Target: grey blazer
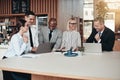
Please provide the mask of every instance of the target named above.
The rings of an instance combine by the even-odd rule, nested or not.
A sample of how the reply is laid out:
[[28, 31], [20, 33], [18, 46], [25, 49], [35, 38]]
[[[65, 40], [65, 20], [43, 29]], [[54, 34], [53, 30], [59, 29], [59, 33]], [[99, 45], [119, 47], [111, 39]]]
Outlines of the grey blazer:
[[61, 31], [58, 29], [57, 28], [53, 30], [51, 40], [49, 42], [49, 37], [50, 29], [47, 27], [42, 27], [41, 26], [40, 31], [38, 35], [39, 44], [48, 42], [52, 43], [56, 43], [55, 44], [53, 47], [53, 49], [59, 49], [61, 45], [62, 39], [62, 31]]

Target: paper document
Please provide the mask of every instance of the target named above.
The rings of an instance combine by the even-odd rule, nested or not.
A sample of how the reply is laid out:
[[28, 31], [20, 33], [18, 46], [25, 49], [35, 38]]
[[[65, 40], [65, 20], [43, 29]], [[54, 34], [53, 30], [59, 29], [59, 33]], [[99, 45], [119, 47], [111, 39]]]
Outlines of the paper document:
[[20, 57], [27, 58], [34, 58], [39, 56], [41, 55], [36, 54], [28, 53], [30, 54], [25, 54]]

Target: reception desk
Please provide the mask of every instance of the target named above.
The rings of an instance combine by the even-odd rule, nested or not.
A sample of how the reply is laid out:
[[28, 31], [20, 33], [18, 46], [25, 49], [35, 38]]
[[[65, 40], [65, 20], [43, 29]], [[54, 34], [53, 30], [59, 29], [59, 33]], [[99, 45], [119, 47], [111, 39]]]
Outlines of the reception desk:
[[33, 58], [29, 58], [15, 57], [2, 60], [0, 60], [0, 69], [8, 71], [20, 72], [24, 73], [28, 73], [32, 74], [32, 80], [120, 80], [120, 52], [105, 52], [101, 54], [91, 54], [87, 53], [82, 56], [80, 55], [76, 57], [67, 57], [60, 53], [55, 53], [55, 52], [53, 53], [39, 54], [38, 56]]
[[0, 45], [0, 60], [1, 60], [8, 47], [8, 45]]

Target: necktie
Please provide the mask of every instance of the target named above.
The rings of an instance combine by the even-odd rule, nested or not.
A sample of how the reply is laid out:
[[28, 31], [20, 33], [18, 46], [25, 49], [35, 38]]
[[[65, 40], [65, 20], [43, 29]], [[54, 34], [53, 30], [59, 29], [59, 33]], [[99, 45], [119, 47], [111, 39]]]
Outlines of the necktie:
[[29, 34], [31, 47], [33, 47], [33, 43], [31, 30], [29, 26]]
[[99, 33], [99, 37], [101, 37], [102, 33], [100, 31]]
[[52, 32], [54, 31], [50, 30], [49, 37], [49, 42], [51, 40], [52, 34]]

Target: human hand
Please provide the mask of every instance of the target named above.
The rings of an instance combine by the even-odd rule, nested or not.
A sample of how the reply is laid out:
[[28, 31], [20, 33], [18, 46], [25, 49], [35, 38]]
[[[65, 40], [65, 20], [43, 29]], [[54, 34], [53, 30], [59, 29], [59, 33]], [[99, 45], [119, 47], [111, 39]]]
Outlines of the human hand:
[[98, 42], [100, 39], [99, 33], [98, 32], [95, 36], [95, 38]]
[[78, 48], [74, 48], [76, 49], [73, 49], [73, 51], [78, 51]]
[[31, 52], [35, 53], [37, 51], [37, 47], [32, 47]]
[[23, 35], [23, 41], [26, 43], [28, 43], [28, 37], [25, 35]]
[[67, 48], [64, 47], [60, 48], [60, 51], [66, 51], [66, 49]]
[[85, 40], [87, 40], [84, 36], [82, 41], [85, 42], [87, 41]]

